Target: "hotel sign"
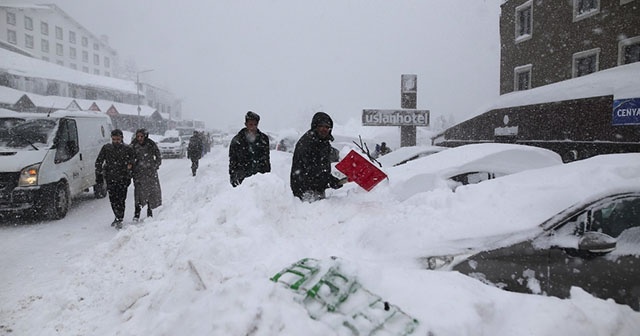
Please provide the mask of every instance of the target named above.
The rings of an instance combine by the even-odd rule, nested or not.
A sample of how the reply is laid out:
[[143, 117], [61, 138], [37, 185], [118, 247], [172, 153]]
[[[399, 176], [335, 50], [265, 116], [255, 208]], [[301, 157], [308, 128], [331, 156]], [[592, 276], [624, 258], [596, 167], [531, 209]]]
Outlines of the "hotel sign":
[[362, 126], [429, 126], [429, 110], [415, 110], [411, 109], [393, 110], [369, 109], [364, 109], [362, 116]]
[[631, 98], [627, 99], [614, 100], [613, 104], [612, 125], [640, 125], [640, 98]]

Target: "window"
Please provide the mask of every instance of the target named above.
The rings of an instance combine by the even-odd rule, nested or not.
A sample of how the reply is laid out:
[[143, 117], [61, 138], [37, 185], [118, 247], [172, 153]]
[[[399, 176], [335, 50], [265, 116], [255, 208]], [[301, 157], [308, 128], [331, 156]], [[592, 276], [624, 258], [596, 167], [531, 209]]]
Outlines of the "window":
[[25, 21], [25, 29], [28, 30], [33, 30], [33, 21], [31, 17], [27, 16], [26, 15], [24, 19]]
[[595, 48], [597, 49], [593, 49], [573, 54], [572, 70], [573, 78], [578, 77], [590, 74], [598, 71], [599, 65], [599, 58], [600, 48]]
[[61, 163], [69, 160], [79, 152], [78, 139], [78, 135], [76, 121], [71, 119], [62, 119], [59, 123], [59, 125], [55, 140], [56, 145], [56, 152], [54, 158], [54, 163]]
[[110, 66], [110, 58], [106, 56], [104, 58], [104, 66], [107, 68], [111, 67]]
[[93, 50], [99, 50], [99, 44], [97, 43], [93, 43]]
[[88, 38], [84, 36], [83, 36], [81, 40], [82, 45], [83, 47], [87, 47], [88, 45]]
[[42, 59], [43, 60], [48, 62], [49, 60], [49, 58], [45, 56], [43, 56]]
[[84, 62], [88, 62], [88, 52], [86, 51], [82, 51], [82, 61]]
[[640, 36], [630, 38], [619, 41], [619, 50], [618, 65], [628, 64], [640, 61]]
[[516, 8], [516, 14], [515, 18], [516, 28], [515, 36], [517, 41], [527, 40], [527, 39], [531, 38], [532, 32], [532, 24], [533, 17], [532, 8], [532, 1], [530, 0], [521, 5]]
[[69, 50], [69, 55], [71, 59], [76, 59], [76, 48], [74, 47], [70, 47]]
[[7, 24], [16, 26], [16, 20], [15, 13], [9, 12], [7, 12], [7, 17], [6, 15], [7, 23]]
[[100, 59], [99, 55], [95, 54], [93, 56], [93, 61], [95, 65], [99, 65], [100, 63]]
[[600, 12], [600, 0], [573, 0], [573, 21], [575, 22], [594, 15]]
[[56, 55], [61, 56], [63, 56], [63, 45], [59, 43], [57, 43], [56, 46]]
[[16, 31], [12, 30], [7, 30], [7, 39], [9, 43], [16, 44], [17, 42], [17, 40]]
[[41, 22], [41, 32], [43, 35], [47, 35], [49, 34], [48, 23], [44, 22]]
[[57, 26], [55, 28], [56, 35], [56, 39], [63, 40], [63, 29], [61, 27]]
[[110, 77], [110, 75], [111, 77], [110, 72], [106, 71], [108, 72], [105, 72], [105, 76]]
[[532, 66], [530, 63], [529, 65], [521, 66], [514, 68], [514, 90], [519, 91], [531, 89], [531, 76]]
[[83, 72], [88, 73], [89, 71], [88, 67], [87, 66], [83, 66], [82, 69]]
[[28, 48], [33, 49], [34, 45], [34, 39], [32, 35], [26, 34], [25, 35], [25, 46]]
[[75, 70], [77, 70], [77, 65], [75, 63], [71, 63], [69, 64], [70, 68], [71, 68]]
[[94, 74], [96, 75], [100, 75], [100, 73], [99, 69], [94, 69]]
[[49, 41], [44, 39], [42, 39], [41, 42], [41, 50], [44, 52], [49, 52]]
[[59, 65], [64, 66], [64, 62], [60, 60], [59, 59], [56, 63]]

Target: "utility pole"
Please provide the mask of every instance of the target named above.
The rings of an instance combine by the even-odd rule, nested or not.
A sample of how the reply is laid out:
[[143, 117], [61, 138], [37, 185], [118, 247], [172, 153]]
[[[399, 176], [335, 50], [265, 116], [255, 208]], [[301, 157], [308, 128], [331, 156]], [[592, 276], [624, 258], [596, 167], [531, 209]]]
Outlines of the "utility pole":
[[147, 69], [149, 70], [137, 71], [136, 74], [136, 78], [137, 98], [137, 113], [138, 117], [137, 124], [137, 129], [141, 129], [141, 117], [140, 112], [141, 114], [140, 99], [140, 90], [139, 75], [143, 73], [154, 71], [154, 69]]

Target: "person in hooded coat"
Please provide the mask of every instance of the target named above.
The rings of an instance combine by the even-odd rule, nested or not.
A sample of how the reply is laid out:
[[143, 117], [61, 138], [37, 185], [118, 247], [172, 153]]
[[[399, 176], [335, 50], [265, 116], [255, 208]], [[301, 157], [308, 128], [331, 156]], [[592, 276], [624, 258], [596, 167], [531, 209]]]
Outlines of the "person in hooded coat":
[[245, 125], [232, 140], [229, 147], [229, 168], [230, 182], [233, 187], [238, 186], [247, 177], [260, 173], [267, 173], [271, 171], [270, 158], [270, 150], [269, 137], [258, 129], [258, 124], [261, 116], [249, 110], [245, 116]]
[[318, 112], [312, 117], [311, 127], [297, 142], [294, 151], [290, 176], [290, 186], [294, 195], [302, 200], [311, 202], [317, 200], [325, 198], [325, 190], [328, 188], [338, 189], [342, 187], [342, 181], [331, 174], [331, 165], [332, 147], [330, 143], [334, 139], [331, 133], [333, 122], [330, 116], [323, 112]]
[[196, 176], [196, 173], [199, 166], [199, 161], [203, 155], [204, 147], [203, 140], [198, 131], [194, 131], [193, 135], [190, 138], [188, 147], [187, 152], [187, 157], [191, 160], [192, 164], [191, 163], [192, 176]]
[[112, 143], [103, 145], [95, 162], [96, 184], [101, 185], [106, 182], [110, 202], [115, 218], [111, 225], [118, 229], [122, 229], [122, 223], [125, 211], [125, 204], [128, 188], [131, 182], [131, 171], [134, 159], [134, 153], [130, 146], [123, 143], [123, 131], [116, 129], [111, 132], [111, 137]]
[[161, 164], [161, 154], [157, 145], [149, 136], [146, 129], [138, 129], [134, 140], [131, 145], [134, 152], [133, 176], [135, 205], [134, 220], [139, 220], [142, 207], [147, 206], [147, 217], [153, 217], [152, 210], [162, 205], [162, 197], [161, 188], [158, 175], [158, 170]]

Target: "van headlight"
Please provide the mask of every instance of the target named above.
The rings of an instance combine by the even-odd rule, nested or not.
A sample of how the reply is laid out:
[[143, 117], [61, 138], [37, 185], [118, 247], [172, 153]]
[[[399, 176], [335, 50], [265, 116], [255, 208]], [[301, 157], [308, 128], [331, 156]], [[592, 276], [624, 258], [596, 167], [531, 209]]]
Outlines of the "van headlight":
[[18, 185], [20, 187], [34, 186], [38, 184], [38, 175], [39, 171], [40, 163], [38, 163], [27, 167], [21, 170]]

